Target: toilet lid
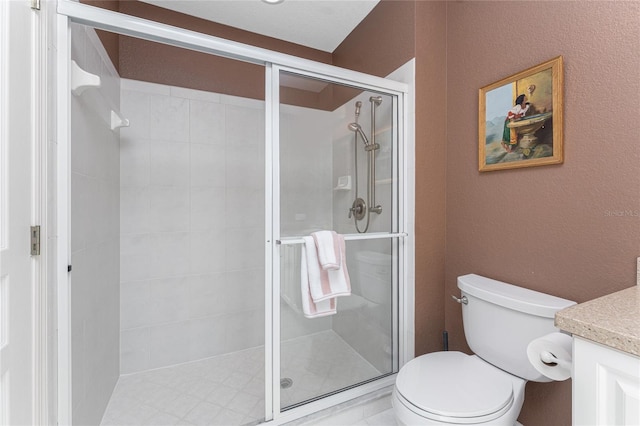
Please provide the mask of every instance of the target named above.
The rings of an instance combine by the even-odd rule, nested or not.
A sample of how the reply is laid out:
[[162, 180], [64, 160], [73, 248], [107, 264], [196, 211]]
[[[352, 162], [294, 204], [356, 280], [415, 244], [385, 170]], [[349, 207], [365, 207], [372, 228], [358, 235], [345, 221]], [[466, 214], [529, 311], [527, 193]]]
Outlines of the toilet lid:
[[512, 381], [507, 374], [476, 357], [453, 351], [451, 352], [437, 352], [421, 356], [412, 360], [401, 369], [396, 380], [396, 389], [404, 399], [421, 410], [438, 416], [463, 418], [488, 416], [494, 413], [501, 416], [513, 400], [513, 388]]

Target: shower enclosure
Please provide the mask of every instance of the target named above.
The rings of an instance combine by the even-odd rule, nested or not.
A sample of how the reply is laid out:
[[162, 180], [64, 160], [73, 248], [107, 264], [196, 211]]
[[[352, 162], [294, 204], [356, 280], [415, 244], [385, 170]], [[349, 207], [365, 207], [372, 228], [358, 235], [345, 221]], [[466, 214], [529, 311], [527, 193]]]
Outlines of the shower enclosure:
[[[406, 85], [217, 39], [212, 37], [109, 12], [74, 2], [60, 1], [58, 27], [58, 52], [58, 134], [61, 160], [58, 181], [60, 197], [71, 201], [59, 209], [60, 298], [59, 423], [164, 424], [180, 421], [198, 424], [281, 424], [389, 385], [407, 355], [406, 299], [406, 200], [405, 131]], [[189, 88], [175, 81], [160, 82], [117, 75], [92, 28], [106, 29], [121, 34], [120, 45], [154, 52], [169, 48], [178, 61], [197, 57], [199, 61], [250, 62], [265, 83], [258, 96], [217, 92], [215, 87]], [[308, 320], [301, 312], [301, 238], [317, 230], [333, 230], [344, 235], [352, 295], [338, 299], [336, 315]], [[82, 69], [100, 77], [105, 84], [77, 91], [70, 71], [72, 60]], [[367, 209], [366, 228], [355, 219], [354, 200], [362, 198]], [[218, 64], [208, 64], [214, 82]], [[356, 119], [353, 108], [357, 103], [362, 113]], [[63, 238], [68, 224], [72, 238]]]

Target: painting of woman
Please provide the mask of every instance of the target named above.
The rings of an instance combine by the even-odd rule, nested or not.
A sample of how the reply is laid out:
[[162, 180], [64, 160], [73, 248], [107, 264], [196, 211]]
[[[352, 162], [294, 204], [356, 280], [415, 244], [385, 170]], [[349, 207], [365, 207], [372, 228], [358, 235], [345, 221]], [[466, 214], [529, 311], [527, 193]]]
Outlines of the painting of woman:
[[514, 151], [518, 142], [516, 130], [507, 126], [508, 123], [521, 118], [529, 111], [530, 105], [525, 94], [520, 94], [516, 99], [514, 107], [509, 110], [505, 119], [501, 146], [509, 153]]

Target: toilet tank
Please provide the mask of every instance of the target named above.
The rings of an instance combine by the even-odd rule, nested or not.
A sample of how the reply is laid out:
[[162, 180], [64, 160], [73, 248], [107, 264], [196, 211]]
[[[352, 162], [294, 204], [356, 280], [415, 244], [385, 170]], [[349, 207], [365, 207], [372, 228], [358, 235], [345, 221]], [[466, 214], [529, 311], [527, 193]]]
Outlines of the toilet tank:
[[391, 255], [383, 253], [370, 251], [361, 251], [356, 253], [356, 257], [358, 264], [358, 278], [362, 296], [366, 299], [377, 304], [387, 304], [391, 303], [392, 291], [392, 277], [391, 273], [392, 269], [392, 259]]
[[554, 325], [554, 317], [556, 312], [575, 304], [575, 302], [473, 274], [458, 277], [458, 287], [469, 302], [462, 305], [462, 312], [465, 336], [469, 346], [474, 353], [489, 363], [516, 376], [533, 381], [546, 382], [551, 380], [537, 372], [527, 358], [527, 346], [532, 340], [558, 330]]

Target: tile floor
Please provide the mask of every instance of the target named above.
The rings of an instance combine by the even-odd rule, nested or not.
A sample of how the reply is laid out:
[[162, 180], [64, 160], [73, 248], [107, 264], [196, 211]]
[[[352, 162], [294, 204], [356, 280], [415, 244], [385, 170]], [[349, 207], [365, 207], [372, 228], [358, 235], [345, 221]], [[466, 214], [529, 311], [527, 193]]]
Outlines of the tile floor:
[[380, 398], [352, 406], [347, 404], [333, 413], [319, 418], [307, 421], [303, 419], [291, 423], [295, 425], [308, 426], [399, 426], [391, 407], [391, 396], [389, 394]]
[[354, 384], [380, 376], [381, 373], [362, 357], [336, 334], [332, 331], [326, 331], [284, 342], [281, 346], [282, 378], [291, 378], [294, 386], [281, 390], [281, 406], [287, 407], [343, 388]]
[[347, 426], [345, 425], [354, 426], [399, 426], [392, 409], [388, 409], [386, 410], [371, 416], [363, 419], [355, 423], [344, 423], [336, 416], [332, 418], [327, 419], [324, 424], [327, 426]]
[[[105, 426], [130, 425], [222, 425], [227, 426], [257, 424], [264, 415], [264, 367], [263, 348], [259, 347], [235, 353], [223, 355], [199, 361], [120, 377], [101, 423]], [[283, 342], [281, 350], [282, 364], [282, 376], [292, 379], [294, 385], [281, 391], [282, 404], [286, 406], [378, 376], [379, 372], [331, 330]], [[394, 425], [383, 412], [368, 419], [335, 420], [340, 421], [359, 421], [358, 425], [380, 424]], [[361, 423], [371, 420], [375, 423]]]

